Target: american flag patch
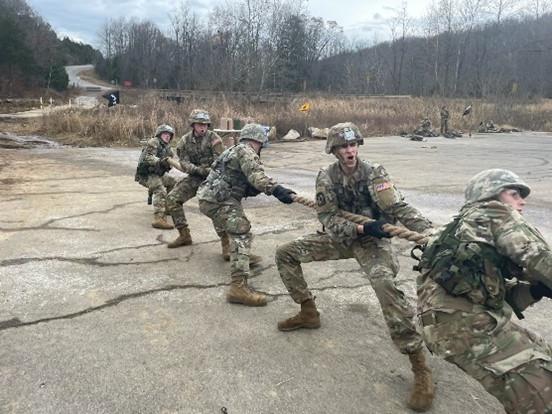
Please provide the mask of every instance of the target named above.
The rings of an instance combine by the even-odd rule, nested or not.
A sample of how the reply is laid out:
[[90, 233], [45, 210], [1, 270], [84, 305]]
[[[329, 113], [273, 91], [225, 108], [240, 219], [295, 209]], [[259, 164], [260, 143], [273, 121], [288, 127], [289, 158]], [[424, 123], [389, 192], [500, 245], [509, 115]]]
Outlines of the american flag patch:
[[375, 186], [375, 190], [376, 192], [380, 192], [391, 188], [392, 186], [393, 185], [389, 182], [382, 182], [384, 183], [380, 183]]

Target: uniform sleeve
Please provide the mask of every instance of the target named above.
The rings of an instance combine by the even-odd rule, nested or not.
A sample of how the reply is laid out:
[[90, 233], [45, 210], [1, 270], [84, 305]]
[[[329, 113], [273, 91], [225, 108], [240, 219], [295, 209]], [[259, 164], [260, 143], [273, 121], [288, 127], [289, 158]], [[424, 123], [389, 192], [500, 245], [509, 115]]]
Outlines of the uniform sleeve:
[[179, 142], [177, 146], [177, 153], [182, 170], [186, 172], [186, 173], [190, 173], [194, 172], [197, 168], [190, 160], [189, 154], [186, 149], [185, 140], [185, 136], [183, 136]]
[[159, 159], [156, 154], [157, 154], [157, 150], [159, 145], [160, 145], [157, 139], [158, 138], [153, 138], [148, 141], [144, 158], [144, 160], [146, 164], [151, 166], [155, 166]]
[[274, 180], [266, 174], [259, 157], [254, 151], [243, 148], [240, 152], [238, 159], [242, 171], [251, 185], [259, 191], [266, 193], [267, 195], [271, 195], [272, 189], [276, 184]]
[[316, 181], [316, 190], [317, 212], [319, 220], [333, 239], [341, 243], [354, 240], [358, 237], [357, 229], [357, 225], [345, 219], [338, 214], [339, 210], [337, 199], [332, 183], [328, 175], [326, 170], [321, 170], [318, 175]]
[[516, 211], [500, 202], [489, 203], [488, 213], [492, 218], [492, 229], [496, 247], [499, 253], [510, 258], [515, 263], [519, 266], [525, 269], [523, 278], [530, 282], [540, 281], [552, 290], [552, 253], [549, 246], [537, 230], [532, 226]]
[[213, 132], [211, 142], [214, 159], [219, 158], [217, 157], [221, 155], [225, 148], [224, 147], [222, 139], [217, 133]]
[[374, 177], [372, 181], [372, 192], [378, 206], [387, 216], [399, 221], [410, 230], [421, 233], [425, 232], [432, 228], [432, 223], [418, 210], [403, 200], [405, 199], [396, 188], [384, 167], [377, 164], [374, 168]]

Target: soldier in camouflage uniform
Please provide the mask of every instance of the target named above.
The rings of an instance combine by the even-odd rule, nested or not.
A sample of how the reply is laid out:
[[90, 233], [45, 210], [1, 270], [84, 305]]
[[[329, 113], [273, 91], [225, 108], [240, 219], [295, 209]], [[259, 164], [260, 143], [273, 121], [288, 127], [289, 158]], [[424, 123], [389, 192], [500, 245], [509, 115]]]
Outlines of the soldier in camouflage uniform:
[[426, 344], [433, 353], [456, 365], [477, 380], [503, 404], [507, 413], [529, 414], [552, 413], [552, 349], [542, 339], [511, 321], [513, 311], [522, 318], [521, 311], [545, 296], [552, 297], [552, 251], [539, 232], [521, 216], [530, 188], [515, 174], [502, 168], [481, 171], [469, 181], [465, 192], [466, 203], [452, 222], [442, 228], [426, 246], [420, 264], [421, 274], [418, 279], [418, 310]]
[[[215, 162], [212, 169], [207, 178], [198, 191], [200, 211], [212, 219], [218, 234], [222, 241], [226, 236], [229, 241], [229, 247], [231, 266], [231, 285], [227, 295], [227, 301], [234, 303], [238, 303], [250, 306], [263, 306], [267, 304], [265, 295], [256, 292], [247, 286], [250, 269], [252, 235], [250, 231], [251, 225], [244, 213], [241, 203], [242, 198], [255, 196], [262, 192], [276, 197], [279, 201], [288, 204], [293, 202], [292, 196], [294, 192], [278, 184], [270, 177], [266, 175], [259, 157], [262, 145], [266, 140], [266, 135], [263, 127], [257, 124], [248, 124], [241, 130], [239, 143], [225, 151]], [[225, 254], [225, 249], [223, 244], [223, 254]]]
[[211, 124], [208, 112], [201, 109], [195, 109], [190, 113], [189, 122], [192, 130], [183, 136], [177, 145], [177, 153], [182, 169], [189, 174], [179, 181], [167, 197], [167, 210], [171, 215], [179, 236], [173, 241], [167, 244], [169, 248], [173, 248], [193, 244], [183, 207], [184, 203], [196, 195], [197, 190], [209, 173], [211, 164], [224, 150], [222, 139], [214, 132], [207, 129]]
[[441, 123], [440, 124], [440, 132], [443, 136], [447, 135], [449, 131], [448, 128], [449, 112], [446, 107], [447, 106], [443, 105], [440, 110], [440, 119]]
[[153, 195], [154, 219], [151, 225], [155, 228], [166, 229], [173, 229], [172, 225], [166, 221], [165, 217], [166, 213], [166, 205], [167, 191], [172, 189], [175, 186], [177, 179], [165, 173], [171, 169], [166, 160], [166, 159], [174, 156], [173, 149], [169, 146], [175, 131], [171, 126], [163, 124], [157, 127], [154, 138], [149, 139], [140, 156], [135, 176], [135, 180], [144, 186], [148, 188]]
[[[394, 281], [399, 269], [398, 261], [389, 241], [389, 234], [382, 229], [383, 224], [399, 220], [408, 228], [418, 232], [428, 231], [432, 224], [417, 210], [405, 202], [382, 166], [358, 159], [358, 145], [363, 144], [363, 138], [357, 126], [349, 122], [336, 124], [330, 129], [325, 152], [335, 154], [337, 161], [319, 172], [316, 182], [316, 196], [318, 217], [325, 231], [302, 237], [279, 247], [276, 252], [276, 263], [282, 279], [292, 298], [302, 308], [298, 314], [277, 324], [280, 331], [288, 331], [303, 328], [319, 328], [320, 320], [313, 296], [304, 279], [301, 264], [315, 261], [336, 260], [354, 258], [368, 277], [379, 301], [392, 339], [401, 352], [409, 355], [415, 377], [415, 385], [408, 404], [411, 408], [420, 411], [428, 410], [433, 400], [433, 386], [430, 369], [426, 365], [422, 347], [422, 339], [417, 332], [413, 321], [414, 313]], [[339, 216], [339, 209], [373, 218], [373, 222], [363, 225], [355, 224]]]

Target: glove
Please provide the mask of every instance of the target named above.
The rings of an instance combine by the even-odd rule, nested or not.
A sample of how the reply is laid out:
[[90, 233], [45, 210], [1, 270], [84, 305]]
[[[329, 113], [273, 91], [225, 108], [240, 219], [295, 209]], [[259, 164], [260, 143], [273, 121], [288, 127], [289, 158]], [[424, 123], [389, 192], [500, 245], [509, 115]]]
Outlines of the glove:
[[292, 190], [284, 187], [280, 185], [276, 185], [272, 190], [272, 195], [276, 197], [279, 201], [286, 204], [290, 204], [294, 202], [293, 201], [292, 195], [297, 194]]
[[171, 167], [169, 163], [167, 158], [164, 158], [157, 161], [154, 167], [154, 171], [157, 175], [162, 176], [167, 172], [169, 171]]
[[535, 300], [539, 300], [543, 298], [544, 297], [552, 298], [552, 290], [542, 283], [538, 282], [537, 284], [533, 285], [531, 285], [530, 290], [531, 295]]
[[363, 234], [371, 236], [379, 239], [384, 238], [388, 238], [393, 237], [383, 229], [383, 225], [388, 223], [384, 220], [379, 220], [368, 223], [363, 224]]
[[200, 175], [204, 177], [206, 177], [209, 175], [210, 169], [209, 167], [203, 166], [199, 166], [197, 170], [198, 175]]

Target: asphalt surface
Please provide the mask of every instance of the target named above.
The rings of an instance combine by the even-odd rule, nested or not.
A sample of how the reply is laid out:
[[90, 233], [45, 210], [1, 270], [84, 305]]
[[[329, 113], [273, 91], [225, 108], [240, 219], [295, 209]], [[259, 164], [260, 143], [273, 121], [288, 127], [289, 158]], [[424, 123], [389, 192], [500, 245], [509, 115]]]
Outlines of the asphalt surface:
[[[254, 287], [270, 295], [271, 302], [264, 308], [250, 308], [225, 303], [230, 267], [220, 256], [220, 246], [210, 221], [199, 213], [195, 198], [185, 206], [195, 244], [172, 250], [165, 246], [177, 232], [152, 229], [152, 207], [146, 205], [147, 190], [133, 181], [139, 149], [62, 148], [43, 141], [19, 146], [12, 141], [0, 148], [0, 413], [221, 413], [223, 406], [227, 413], [408, 413], [405, 403], [412, 381], [408, 360], [393, 347], [373, 291], [353, 260], [305, 264], [306, 279], [317, 297], [323, 325], [320, 330], [280, 333], [275, 323], [299, 310], [287, 294], [273, 262], [275, 246], [320, 228], [312, 211], [300, 205], [285, 206], [263, 194], [244, 203], [255, 234], [254, 251], [266, 259], [250, 281]], [[435, 138], [416, 143], [397, 137], [367, 139], [360, 156], [384, 165], [408, 200], [436, 223], [444, 223], [462, 204], [462, 190], [468, 178], [484, 168], [499, 167], [515, 170], [533, 187], [525, 215], [540, 228], [547, 240], [552, 240], [550, 167], [552, 136], [538, 133], [482, 135], [454, 140]], [[300, 194], [311, 197], [317, 170], [334, 160], [323, 153], [324, 141], [273, 144], [262, 153], [268, 173]], [[430, 358], [437, 394], [432, 413], [503, 413], [499, 403], [458, 369], [436, 358]], [[549, 323], [550, 302], [543, 301], [528, 311], [523, 324], [552, 342], [552, 328]], [[407, 242], [394, 242], [402, 265], [398, 281], [414, 305], [414, 276]]]

